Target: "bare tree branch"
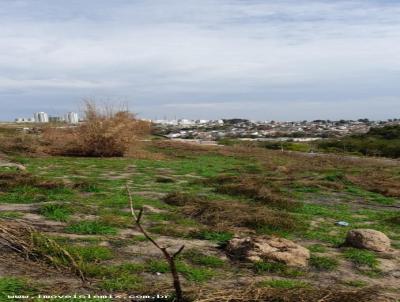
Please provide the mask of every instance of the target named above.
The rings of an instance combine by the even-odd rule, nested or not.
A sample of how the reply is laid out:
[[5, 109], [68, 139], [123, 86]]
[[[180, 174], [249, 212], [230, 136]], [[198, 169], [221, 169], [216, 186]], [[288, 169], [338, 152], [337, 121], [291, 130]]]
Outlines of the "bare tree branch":
[[161, 251], [164, 257], [167, 261], [169, 265], [173, 281], [173, 285], [175, 290], [176, 298], [177, 302], [184, 302], [183, 295], [179, 275], [176, 266], [175, 260], [178, 255], [182, 252], [185, 246], [183, 244], [175, 253], [171, 255], [167, 250], [168, 247], [163, 247], [158, 244], [150, 235], [144, 228], [141, 223], [141, 219], [143, 214], [143, 206], [138, 213], [135, 212], [132, 195], [130, 190], [128, 184], [126, 184], [126, 188], [129, 200], [131, 213], [135, 224], [140, 231], [145, 237], [147, 239], [157, 248]]

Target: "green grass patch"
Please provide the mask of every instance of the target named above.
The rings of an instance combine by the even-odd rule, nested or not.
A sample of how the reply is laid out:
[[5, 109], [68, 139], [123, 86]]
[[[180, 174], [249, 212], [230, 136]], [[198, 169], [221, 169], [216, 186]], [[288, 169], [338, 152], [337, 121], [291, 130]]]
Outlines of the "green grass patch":
[[140, 276], [129, 274], [123, 274], [116, 277], [104, 280], [99, 283], [99, 287], [107, 291], [121, 291], [136, 290], [140, 289], [142, 283], [142, 279]]
[[14, 277], [0, 277], [0, 301], [11, 301], [16, 299], [9, 299], [8, 296], [17, 295], [31, 295], [36, 293], [37, 291], [31, 284], [30, 285], [26, 279], [25, 279]]
[[63, 222], [67, 221], [71, 214], [72, 213], [70, 209], [67, 205], [63, 204], [45, 204], [39, 209], [39, 213], [49, 219]]
[[[188, 281], [197, 282], [204, 282], [211, 279], [216, 273], [209, 268], [201, 268], [189, 265], [182, 261], [177, 261], [176, 264], [177, 271], [183, 275]], [[153, 273], [166, 273], [170, 271], [169, 266], [167, 262], [163, 260], [150, 260], [146, 266], [146, 270]]]
[[95, 234], [104, 235], [115, 235], [117, 234], [117, 230], [116, 228], [103, 223], [97, 220], [93, 221], [83, 221], [72, 224], [66, 228], [66, 231], [71, 233], [82, 234], [97, 235]]
[[371, 268], [376, 268], [379, 262], [378, 261], [375, 253], [371, 251], [353, 248], [347, 248], [344, 252], [344, 257], [352, 262], [357, 266], [367, 266]]
[[329, 257], [312, 255], [310, 259], [310, 265], [316, 269], [322, 271], [331, 271], [337, 268], [339, 263], [338, 262], [336, 259]]
[[0, 212], [0, 218], [3, 218], [14, 219], [23, 217], [23, 213], [14, 211], [3, 211], [5, 212]]
[[325, 253], [326, 251], [326, 247], [320, 244], [316, 244], [306, 247], [311, 251], [309, 252], [320, 253]]
[[76, 256], [82, 259], [83, 261], [88, 262], [99, 261], [104, 260], [108, 260], [113, 258], [113, 254], [112, 250], [106, 247], [98, 246], [67, 246], [66, 248], [68, 252], [70, 252], [71, 255]]
[[295, 277], [302, 276], [306, 273], [305, 272], [297, 268], [288, 266], [283, 263], [273, 262], [268, 262], [260, 261], [253, 264], [253, 270], [258, 274], [273, 273], [284, 276], [291, 277]]
[[215, 256], [209, 255], [205, 255], [198, 251], [193, 249], [187, 251], [183, 253], [182, 257], [194, 264], [204, 266], [211, 267], [215, 268], [224, 266], [225, 262], [221, 259]]
[[229, 232], [217, 232], [211, 231], [205, 230], [207, 231], [202, 231], [198, 233], [196, 233], [194, 237], [199, 239], [208, 240], [219, 243], [220, 244], [226, 244], [229, 240], [233, 238], [234, 234]]

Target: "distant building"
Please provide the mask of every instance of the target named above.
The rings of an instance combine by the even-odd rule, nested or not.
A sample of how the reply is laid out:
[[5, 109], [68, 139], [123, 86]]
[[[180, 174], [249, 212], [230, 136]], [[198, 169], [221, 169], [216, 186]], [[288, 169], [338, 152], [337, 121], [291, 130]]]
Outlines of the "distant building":
[[72, 112], [68, 112], [65, 116], [65, 121], [70, 124], [75, 124], [79, 123], [79, 118], [78, 113]]
[[35, 122], [34, 118], [30, 117], [29, 118], [23, 117], [19, 118], [16, 118], [15, 121], [17, 123], [33, 123]]
[[49, 116], [49, 122], [58, 123], [63, 122], [66, 120], [62, 117], [58, 116]]
[[47, 123], [49, 122], [49, 118], [47, 113], [43, 112], [38, 112], [34, 113], [34, 118], [35, 122], [40, 123]]

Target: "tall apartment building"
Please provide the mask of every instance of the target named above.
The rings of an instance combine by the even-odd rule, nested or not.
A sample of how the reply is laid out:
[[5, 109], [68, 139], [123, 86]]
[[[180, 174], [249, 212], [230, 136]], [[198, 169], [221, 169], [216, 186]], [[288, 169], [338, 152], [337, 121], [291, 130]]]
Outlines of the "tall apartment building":
[[79, 121], [79, 117], [77, 113], [73, 112], [68, 112], [65, 116], [65, 121], [68, 123], [73, 124], [77, 124]]
[[34, 116], [35, 122], [40, 123], [47, 123], [49, 122], [49, 118], [47, 113], [43, 112], [38, 112], [34, 113]]

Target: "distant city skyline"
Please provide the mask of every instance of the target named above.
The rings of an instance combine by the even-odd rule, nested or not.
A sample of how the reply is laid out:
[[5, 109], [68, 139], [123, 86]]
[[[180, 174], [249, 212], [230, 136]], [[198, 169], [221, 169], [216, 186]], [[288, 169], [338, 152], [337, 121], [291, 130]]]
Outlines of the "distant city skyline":
[[6, 0], [0, 2], [0, 119], [11, 121], [16, 117], [25, 116], [36, 111], [43, 111], [53, 115], [69, 111], [80, 111], [83, 98], [93, 98], [103, 102], [125, 103], [141, 117], [152, 119], [163, 116], [195, 119], [246, 118], [254, 120], [353, 119], [364, 118], [377, 119], [399, 118], [400, 112], [400, 1], [386, 0], [340, 0], [336, 1], [318, 0], [162, 0], [95, 0], [58, 2], [49, 0]]

